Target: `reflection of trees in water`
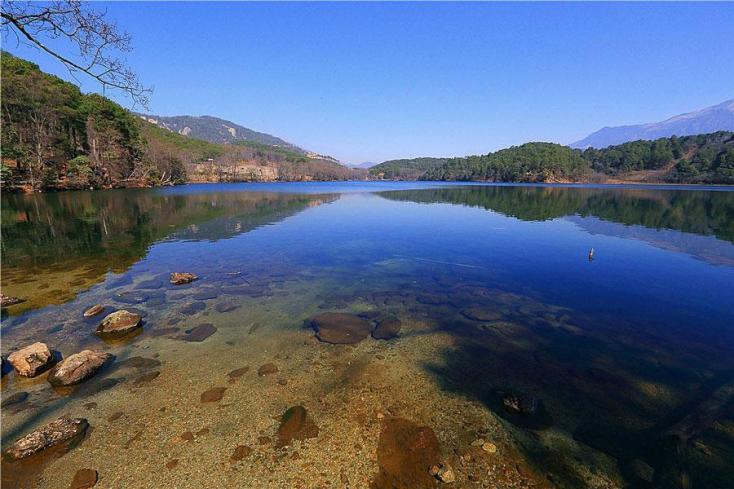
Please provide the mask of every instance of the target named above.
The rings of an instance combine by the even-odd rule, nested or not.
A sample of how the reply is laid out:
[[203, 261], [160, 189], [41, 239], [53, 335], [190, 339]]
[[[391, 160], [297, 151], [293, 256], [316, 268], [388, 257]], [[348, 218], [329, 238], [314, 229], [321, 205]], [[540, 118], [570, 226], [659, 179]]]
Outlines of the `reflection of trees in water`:
[[593, 216], [627, 225], [639, 225], [656, 229], [670, 229], [704, 235], [713, 235], [720, 239], [734, 242], [734, 192], [690, 190], [628, 189], [542, 187], [473, 186], [467, 187], [382, 192], [378, 194], [388, 199], [424, 203], [450, 203], [482, 208], [520, 219], [534, 221], [551, 219], [570, 215]]
[[314, 205], [335, 200], [337, 195], [303, 195], [282, 193], [238, 192], [172, 195], [146, 190], [126, 190], [103, 192], [72, 192], [43, 195], [3, 195], [2, 210], [2, 243], [3, 285], [7, 290], [28, 300], [10, 311], [15, 313], [52, 303], [62, 303], [101, 280], [109, 270], [120, 274], [143, 257], [152, 244], [167, 237], [216, 240], [247, 232], [260, 226], [278, 221]]
[[215, 239], [229, 237], [284, 218], [319, 202], [336, 200], [336, 195], [303, 195], [279, 193], [221, 193], [169, 195], [145, 191], [80, 192], [25, 196], [11, 195], [4, 199], [2, 220], [3, 236], [2, 258], [5, 266], [45, 266], [79, 257], [108, 257], [113, 268], [121, 262], [140, 259], [152, 243], [172, 235], [188, 238]]

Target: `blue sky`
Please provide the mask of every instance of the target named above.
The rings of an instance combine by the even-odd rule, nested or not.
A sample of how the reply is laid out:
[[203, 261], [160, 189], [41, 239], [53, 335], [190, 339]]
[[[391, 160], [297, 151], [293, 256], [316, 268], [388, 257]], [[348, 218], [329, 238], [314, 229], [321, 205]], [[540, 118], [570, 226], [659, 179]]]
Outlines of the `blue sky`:
[[[403, 157], [478, 154], [529, 141], [572, 142], [604, 126], [655, 121], [734, 98], [734, 4], [604, 3], [533, 4], [425, 3], [108, 3], [96, 2], [95, 8], [106, 8], [110, 17], [132, 35], [135, 49], [127, 58], [144, 83], [154, 88], [149, 112], [165, 115], [215, 115], [278, 136], [303, 147], [350, 162], [375, 161]], [[5, 49], [41, 64], [41, 68], [68, 79], [68, 73], [54, 61], [33, 50], [6, 41]], [[91, 82], [83, 82], [85, 92], [99, 89]], [[127, 100], [112, 96], [129, 107]]]

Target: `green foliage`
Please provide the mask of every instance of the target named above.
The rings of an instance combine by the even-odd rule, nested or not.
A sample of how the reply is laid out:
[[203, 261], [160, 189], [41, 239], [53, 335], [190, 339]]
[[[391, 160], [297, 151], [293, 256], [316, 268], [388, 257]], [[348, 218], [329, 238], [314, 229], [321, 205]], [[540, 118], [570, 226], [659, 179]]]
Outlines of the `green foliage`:
[[[3, 51], [1, 55], [3, 83], [2, 106], [2, 162], [13, 161], [16, 168], [13, 183], [34, 188], [75, 188], [91, 186], [117, 186], [152, 183], [146, 175], [156, 173], [148, 171], [150, 165], [159, 165], [155, 159], [146, 158], [147, 141], [141, 131], [137, 118], [121, 106], [98, 94], [82, 94], [77, 87], [54, 76], [43, 73], [36, 65]], [[178, 163], [179, 174], [183, 165]]]
[[683, 183], [734, 183], [734, 132], [718, 132], [694, 136], [663, 138], [653, 141], [636, 141], [601, 149], [589, 148], [583, 152], [553, 143], [528, 143], [484, 155], [459, 158], [422, 158], [387, 161], [370, 168], [370, 174], [389, 179], [446, 180], [512, 182], [534, 182], [585, 181], [612, 176], [622, 178], [631, 171], [654, 171], [655, 180]]
[[388, 179], [409, 180], [422, 179], [428, 171], [445, 164], [451, 159], [443, 158], [432, 158], [424, 157], [422, 158], [406, 159], [390, 160], [371, 167], [369, 171], [371, 175], [378, 176], [382, 175], [382, 178]]
[[0, 164], [0, 183], [4, 184], [8, 182], [12, 181], [13, 175], [12, 169], [7, 166], [3, 164]]

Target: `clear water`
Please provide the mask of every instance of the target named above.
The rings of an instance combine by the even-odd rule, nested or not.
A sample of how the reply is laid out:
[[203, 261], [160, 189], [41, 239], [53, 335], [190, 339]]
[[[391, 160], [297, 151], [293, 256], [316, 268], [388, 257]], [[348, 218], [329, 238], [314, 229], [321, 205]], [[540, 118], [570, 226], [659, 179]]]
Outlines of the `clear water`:
[[[397, 415], [434, 429], [446, 461], [456, 468], [459, 487], [731, 487], [734, 474], [734, 194], [730, 190], [579, 186], [491, 186], [408, 183], [203, 184], [162, 189], [64, 193], [28, 196], [2, 195], [2, 293], [27, 299], [3, 312], [2, 355], [37, 340], [68, 356], [83, 348], [107, 349], [117, 357], [112, 366], [78, 388], [60, 393], [43, 380], [3, 376], [3, 398], [25, 390], [28, 400], [2, 409], [3, 445], [63, 413], [86, 417], [94, 428], [80, 446], [21, 475], [26, 487], [67, 487], [79, 466], [97, 469], [102, 487], [369, 487], [379, 469], [380, 419]], [[324, 312], [395, 316], [403, 322], [400, 337], [387, 341], [368, 338], [353, 346], [329, 345], [316, 340], [307, 320]], [[98, 302], [111, 309], [135, 309], [146, 315], [143, 333], [123, 343], [106, 344], [92, 334], [101, 317], [84, 320], [81, 312]], [[257, 439], [275, 436], [278, 415], [296, 403], [305, 406], [319, 428], [319, 437], [282, 449]], [[215, 325], [218, 332], [199, 343], [180, 340], [184, 332], [203, 322]], [[492, 439], [500, 448], [497, 454], [465, 456], [475, 438]], [[504, 403], [509, 394], [536, 400], [533, 413], [516, 413]], [[175, 287], [166, 282], [171, 271], [193, 272], [201, 278], [189, 286]], [[223, 399], [214, 405], [200, 403], [200, 393], [214, 386], [228, 387]], [[234, 446], [251, 446], [255, 452], [239, 464], [229, 461]], [[258, 377], [258, 366], [274, 362], [279, 373]], [[227, 372], [248, 365], [249, 371], [235, 381], [228, 381]], [[197, 432], [192, 441], [179, 438], [184, 432]], [[152, 372], [160, 372], [153, 380], [139, 380]]]

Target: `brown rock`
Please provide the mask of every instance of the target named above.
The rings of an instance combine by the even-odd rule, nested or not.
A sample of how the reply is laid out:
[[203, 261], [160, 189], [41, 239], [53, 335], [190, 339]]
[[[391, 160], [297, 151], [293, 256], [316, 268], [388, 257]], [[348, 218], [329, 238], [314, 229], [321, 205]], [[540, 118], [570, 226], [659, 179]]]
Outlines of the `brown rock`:
[[397, 337], [401, 329], [401, 321], [394, 317], [389, 317], [379, 321], [372, 333], [373, 338], [377, 339], [388, 340]]
[[310, 417], [303, 406], [297, 405], [286, 410], [281, 419], [281, 422], [277, 432], [277, 437], [276, 448], [287, 446], [294, 440], [303, 440], [317, 437], [319, 431], [317, 426]]
[[56, 365], [50, 372], [48, 378], [49, 383], [54, 386], [68, 386], [80, 383], [96, 374], [99, 369], [112, 358], [111, 354], [99, 351], [84, 350], [66, 358]]
[[98, 474], [96, 470], [88, 469], [81, 469], [76, 472], [74, 477], [70, 486], [70, 489], [87, 489], [91, 488], [97, 484], [98, 478]]
[[264, 436], [259, 436], [258, 439], [258, 443], [261, 445], [266, 445], [270, 443], [271, 443], [271, 441], [270, 437]]
[[245, 366], [231, 371], [226, 375], [232, 380], [240, 377], [249, 371], [250, 367], [249, 366]]
[[188, 431], [185, 432], [180, 435], [180, 437], [181, 439], [187, 442], [193, 441], [194, 439], [194, 435], [192, 432]]
[[263, 365], [258, 369], [258, 376], [264, 376], [274, 374], [278, 372], [278, 370], [277, 366], [272, 363], [268, 363]]
[[4, 396], [0, 405], [0, 407], [4, 408], [9, 406], [23, 402], [28, 398], [28, 393], [24, 391], [20, 391], [8, 396]]
[[61, 444], [67, 442], [72, 442], [84, 436], [89, 425], [86, 419], [80, 418], [70, 418], [62, 417], [34, 431], [14, 442], [5, 452], [8, 457], [15, 460], [22, 459], [44, 450]]
[[179, 461], [178, 459], [172, 459], [165, 464], [166, 468], [170, 470], [175, 468], [178, 465]]
[[381, 489], [394, 488], [398, 487], [416, 489], [434, 487], [435, 481], [429, 471], [431, 467], [438, 464], [441, 458], [438, 441], [432, 429], [428, 427], [422, 427], [408, 420], [400, 418], [386, 418], [382, 421], [377, 453], [379, 470], [375, 480], [374, 488]]
[[230, 457], [230, 461], [234, 463], [243, 459], [249, 456], [254, 450], [250, 447], [245, 445], [238, 445], [234, 450]]
[[217, 329], [213, 324], [209, 323], [203, 323], [187, 331], [183, 334], [178, 336], [177, 338], [185, 341], [194, 342], [200, 342], [204, 340], [215, 333]]
[[141, 315], [124, 310], [119, 310], [108, 315], [104, 318], [96, 330], [96, 334], [104, 338], [115, 338], [124, 336], [134, 331], [141, 326]]
[[225, 387], [216, 387], [209, 389], [201, 394], [201, 402], [204, 403], [212, 402], [216, 402], [222, 399], [226, 389]]
[[335, 344], [351, 344], [360, 342], [370, 334], [372, 328], [369, 321], [356, 315], [341, 313], [326, 313], [315, 316], [311, 320], [311, 324], [316, 332], [316, 336], [320, 341]]
[[180, 285], [187, 284], [192, 282], [198, 278], [197, 276], [191, 273], [185, 272], [171, 272], [170, 282], [175, 285]]
[[37, 342], [10, 354], [7, 359], [9, 363], [13, 366], [17, 374], [26, 377], [33, 377], [41, 373], [49, 367], [53, 360], [53, 356], [47, 345], [41, 342]]
[[83, 315], [85, 318], [89, 318], [99, 314], [104, 311], [104, 306], [97, 304], [88, 309], [84, 311]]

